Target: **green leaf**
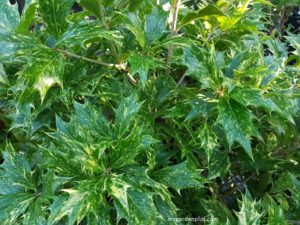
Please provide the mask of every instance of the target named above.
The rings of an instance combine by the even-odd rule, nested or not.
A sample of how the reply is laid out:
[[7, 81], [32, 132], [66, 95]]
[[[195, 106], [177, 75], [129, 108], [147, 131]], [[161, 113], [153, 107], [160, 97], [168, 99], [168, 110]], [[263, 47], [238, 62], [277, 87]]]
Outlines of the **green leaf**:
[[148, 43], [150, 44], [159, 40], [164, 34], [166, 32], [167, 18], [165, 14], [157, 9], [158, 8], [153, 8], [151, 14], [146, 15], [145, 20], [145, 35]]
[[95, 22], [83, 22], [85, 23], [75, 24], [68, 28], [67, 32], [63, 33], [62, 38], [55, 44], [58, 46], [65, 46], [71, 48], [69, 47], [79, 46], [85, 48], [87, 44], [92, 43], [100, 42], [102, 39], [106, 39], [112, 41], [118, 45], [122, 45], [121, 44], [120, 40], [121, 38], [120, 34], [116, 31], [111, 31], [105, 30]]
[[15, 5], [11, 5], [9, 1], [10, 0], [2, 0], [0, 3], [0, 15], [1, 19], [0, 24], [0, 33], [1, 35], [1, 30], [3, 29], [7, 30], [8, 29], [12, 30], [16, 28], [18, 25], [19, 21], [19, 17], [18, 8], [16, 4]]
[[83, 180], [76, 185], [73, 189], [63, 189], [63, 191], [69, 194], [69, 198], [63, 195], [59, 198], [55, 198], [53, 203], [50, 207], [51, 213], [49, 219], [49, 224], [55, 224], [59, 221], [64, 217], [68, 217], [68, 225], [72, 225], [81, 221], [86, 217], [93, 221], [97, 224], [101, 224], [106, 225], [111, 224], [109, 219], [108, 206], [104, 199], [102, 194], [103, 190], [106, 180], [103, 176], [98, 179], [91, 178], [88, 180]]
[[205, 123], [204, 126], [201, 127], [198, 136], [201, 140], [201, 147], [204, 148], [207, 158], [208, 162], [210, 162], [211, 156], [213, 151], [218, 145], [217, 137], [215, 133], [210, 129], [207, 123]]
[[27, 6], [25, 11], [22, 16], [20, 20], [20, 22], [18, 26], [16, 32], [22, 34], [29, 34], [30, 32], [30, 27], [34, 21], [35, 18], [38, 5], [36, 2], [33, 2]]
[[43, 19], [46, 24], [47, 30], [49, 33], [58, 38], [67, 28], [68, 24], [67, 23], [66, 18], [68, 15], [74, 2], [74, 0], [40, 0], [39, 3], [39, 9], [41, 13]]
[[251, 136], [260, 137], [257, 129], [254, 125], [252, 121], [253, 116], [250, 111], [246, 108], [239, 104], [234, 101], [229, 101], [225, 99], [221, 99], [218, 106], [219, 110], [219, 116], [217, 121], [223, 128], [226, 134], [229, 145], [230, 148], [235, 141], [241, 144], [244, 149], [250, 158], [253, 159], [252, 151], [250, 142]]
[[149, 70], [158, 68], [162, 68], [164, 67], [161, 61], [158, 60], [151, 56], [142, 55], [138, 54], [131, 54], [128, 60], [131, 66], [130, 68], [131, 70], [131, 74], [135, 74], [138, 73], [143, 87], [145, 87], [148, 77]]
[[9, 80], [8, 82], [7, 76], [2, 63], [0, 63], [0, 84], [5, 84], [3, 85], [8, 84]]
[[115, 117], [114, 128], [117, 132], [119, 136], [123, 135], [127, 130], [137, 116], [137, 114], [141, 106], [141, 105], [137, 100], [136, 96], [135, 95], [131, 95], [128, 97], [123, 99], [119, 106], [118, 107], [115, 111]]
[[229, 157], [224, 153], [220, 151], [214, 151], [212, 154], [211, 159], [208, 166], [208, 171], [209, 171], [208, 175], [208, 179], [212, 180], [218, 177], [224, 178], [229, 172], [230, 170], [230, 165], [231, 165]]
[[76, 118], [83, 128], [87, 130], [97, 137], [109, 137], [113, 134], [112, 133], [109, 121], [104, 117], [102, 113], [98, 113], [100, 112], [94, 108], [88, 103], [82, 104], [75, 102], [74, 101], [74, 105]]
[[0, 183], [1, 187], [0, 194], [7, 195], [18, 193], [28, 189], [34, 190], [35, 188], [35, 183], [32, 177], [32, 172], [29, 164], [27, 160], [24, 155], [14, 153], [12, 149], [10, 152], [4, 152], [3, 155], [4, 162], [0, 167], [1, 169], [2, 167]]
[[141, 47], [144, 48], [146, 44], [146, 40], [145, 33], [143, 28], [143, 24], [140, 18], [134, 13], [128, 13], [123, 15], [124, 24], [125, 28], [132, 32], [136, 38], [136, 39]]
[[287, 220], [285, 218], [284, 212], [282, 208], [273, 200], [271, 196], [267, 195], [267, 198], [266, 198], [269, 204], [268, 207], [268, 224], [266, 225], [275, 225], [279, 224], [286, 225], [288, 224]]
[[115, 177], [110, 180], [109, 187], [109, 193], [114, 199], [114, 203], [117, 209], [118, 215], [118, 219], [123, 218], [127, 219], [129, 224], [145, 224], [143, 223], [152, 224], [156, 224], [156, 208], [153, 201], [153, 193], [148, 192], [135, 189], [134, 187], [131, 187], [122, 180], [122, 177]]
[[202, 114], [203, 114], [206, 119], [208, 119], [211, 111], [215, 108], [216, 104], [216, 100], [205, 94], [198, 94], [195, 98], [188, 102], [191, 106], [191, 110], [186, 117], [186, 120], [191, 120], [197, 117]]
[[265, 98], [259, 89], [254, 89], [240, 88], [236, 87], [230, 94], [230, 97], [234, 99], [238, 102], [245, 106], [250, 106], [261, 107], [265, 109], [269, 112], [275, 111], [281, 113], [281, 111], [278, 107], [271, 99], [267, 98]]
[[25, 213], [28, 208], [33, 201], [35, 197], [34, 194], [24, 193], [15, 193], [17, 194], [5, 195], [0, 195], [0, 217], [1, 221], [7, 224], [14, 224], [21, 215]]
[[196, 12], [191, 12], [184, 16], [182, 19], [179, 23], [179, 28], [180, 28], [190, 23], [195, 20], [200, 19], [207, 16], [219, 16], [217, 15], [225, 16], [225, 14], [219, 9], [213, 5], [210, 4]]
[[236, 223], [231, 211], [220, 201], [214, 200], [215, 199], [211, 199], [207, 200], [200, 201], [203, 205], [209, 216], [213, 216], [214, 220], [211, 221], [213, 225], [214, 224], [217, 222], [219, 222], [216, 224], [227, 224], [227, 221], [230, 221], [229, 225], [230, 224], [234, 224]]
[[262, 216], [262, 215], [259, 211], [259, 204], [261, 203], [252, 200], [247, 197], [248, 196], [243, 196], [242, 200], [241, 205], [240, 211], [236, 213], [236, 214], [238, 218], [238, 224], [241, 225], [258, 225], [260, 224], [260, 220]]
[[94, 15], [100, 19], [101, 19], [101, 3], [102, 5], [101, 1], [103, 0], [80, 0], [79, 3], [79, 4], [85, 8], [89, 11], [93, 13], [93, 15]]
[[188, 167], [187, 162], [188, 161], [186, 161], [179, 164], [167, 167], [157, 171], [153, 174], [153, 178], [162, 183], [168, 187], [170, 187], [178, 191], [187, 188], [202, 187], [205, 180], [200, 174], [200, 171], [196, 169], [192, 169]]

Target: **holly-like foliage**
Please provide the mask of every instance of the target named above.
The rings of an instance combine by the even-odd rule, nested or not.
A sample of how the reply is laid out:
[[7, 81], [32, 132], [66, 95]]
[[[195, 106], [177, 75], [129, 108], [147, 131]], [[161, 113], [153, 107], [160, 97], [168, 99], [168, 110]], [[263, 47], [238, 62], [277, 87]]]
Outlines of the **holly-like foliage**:
[[266, 0], [171, 1], [163, 0], [25, 0], [23, 9], [7, 0], [1, 0], [0, 5], [0, 161], [0, 223], [6, 225], [16, 224], [25, 225], [96, 225], [193, 224], [192, 217], [202, 224], [254, 224], [295, 224], [300, 221], [299, 106], [300, 42], [297, 28], [283, 30], [285, 19], [272, 12], [289, 10], [300, 2], [270, 2]]

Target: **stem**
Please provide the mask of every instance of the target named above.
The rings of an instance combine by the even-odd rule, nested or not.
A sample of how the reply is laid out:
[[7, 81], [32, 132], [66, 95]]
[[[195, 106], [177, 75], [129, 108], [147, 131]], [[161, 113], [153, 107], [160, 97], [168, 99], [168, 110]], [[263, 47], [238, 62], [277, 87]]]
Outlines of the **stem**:
[[[58, 48], [53, 49], [58, 52], [62, 53], [67, 56], [83, 60], [93, 63], [101, 65], [108, 67], [113, 67], [119, 70], [127, 71], [126, 70], [126, 68], [124, 64], [113, 64], [107, 63], [92, 59], [82, 56], [75, 54], [67, 50], [60, 49]], [[137, 83], [135, 79], [132, 77], [130, 73], [127, 73], [127, 75], [131, 83], [135, 84]]]
[[125, 70], [125, 66], [122, 64], [115, 64], [107, 63], [92, 59], [82, 56], [78, 55], [67, 50], [60, 49], [58, 48], [53, 49], [58, 52], [62, 53], [67, 56], [83, 60], [97, 64], [102, 65], [108, 67], [112, 67], [116, 68], [120, 70]]
[[187, 69], [180, 79], [177, 84], [176, 87], [179, 87], [180, 86], [187, 75], [188, 70]]
[[[175, 36], [177, 32], [177, 24], [178, 16], [180, 5], [181, 0], [175, 0], [172, 16], [171, 31], [171, 37]], [[168, 49], [167, 62], [167, 74], [171, 73], [170, 72], [170, 67], [173, 54], [173, 47], [171, 44]]]

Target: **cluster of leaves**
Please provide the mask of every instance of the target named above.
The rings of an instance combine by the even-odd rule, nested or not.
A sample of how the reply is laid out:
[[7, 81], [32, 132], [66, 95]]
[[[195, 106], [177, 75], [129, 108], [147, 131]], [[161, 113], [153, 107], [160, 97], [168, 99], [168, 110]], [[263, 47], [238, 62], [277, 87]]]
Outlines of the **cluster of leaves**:
[[[0, 139], [1, 158], [0, 173], [0, 222], [5, 225], [18, 224], [26, 225], [93, 224], [177, 224], [186, 223], [175, 218], [204, 218], [211, 224], [267, 224], [272, 225], [293, 223], [300, 220], [300, 189], [299, 114], [300, 38], [295, 34], [289, 32], [283, 40], [279, 34], [268, 35], [273, 23], [272, 9], [277, 6], [265, 0], [226, 0], [194, 2], [163, 0], [159, 1], [121, 0], [26, 0], [20, 17], [17, 5], [11, 5], [8, 0], [1, 0], [0, 5]], [[76, 13], [72, 12], [72, 6], [76, 3], [84, 9]]]

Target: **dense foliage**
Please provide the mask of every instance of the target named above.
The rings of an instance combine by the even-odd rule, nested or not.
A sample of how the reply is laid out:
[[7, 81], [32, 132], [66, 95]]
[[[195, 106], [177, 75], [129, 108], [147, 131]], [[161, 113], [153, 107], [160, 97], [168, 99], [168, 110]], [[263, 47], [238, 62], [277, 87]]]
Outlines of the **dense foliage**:
[[287, 21], [300, 0], [275, 1], [257, 0], [181, 1], [177, 0], [79, 0], [25, 0], [24, 9], [11, 4], [8, 0], [0, 0], [0, 136], [1, 161], [0, 170], [0, 223], [6, 225], [113, 224], [147, 225], [166, 224], [194, 224], [187, 219], [198, 218], [198, 224], [239, 224], [243, 225], [266, 224], [272, 225], [296, 223], [300, 221], [299, 83], [300, 67], [300, 44], [299, 27], [288, 26]]

